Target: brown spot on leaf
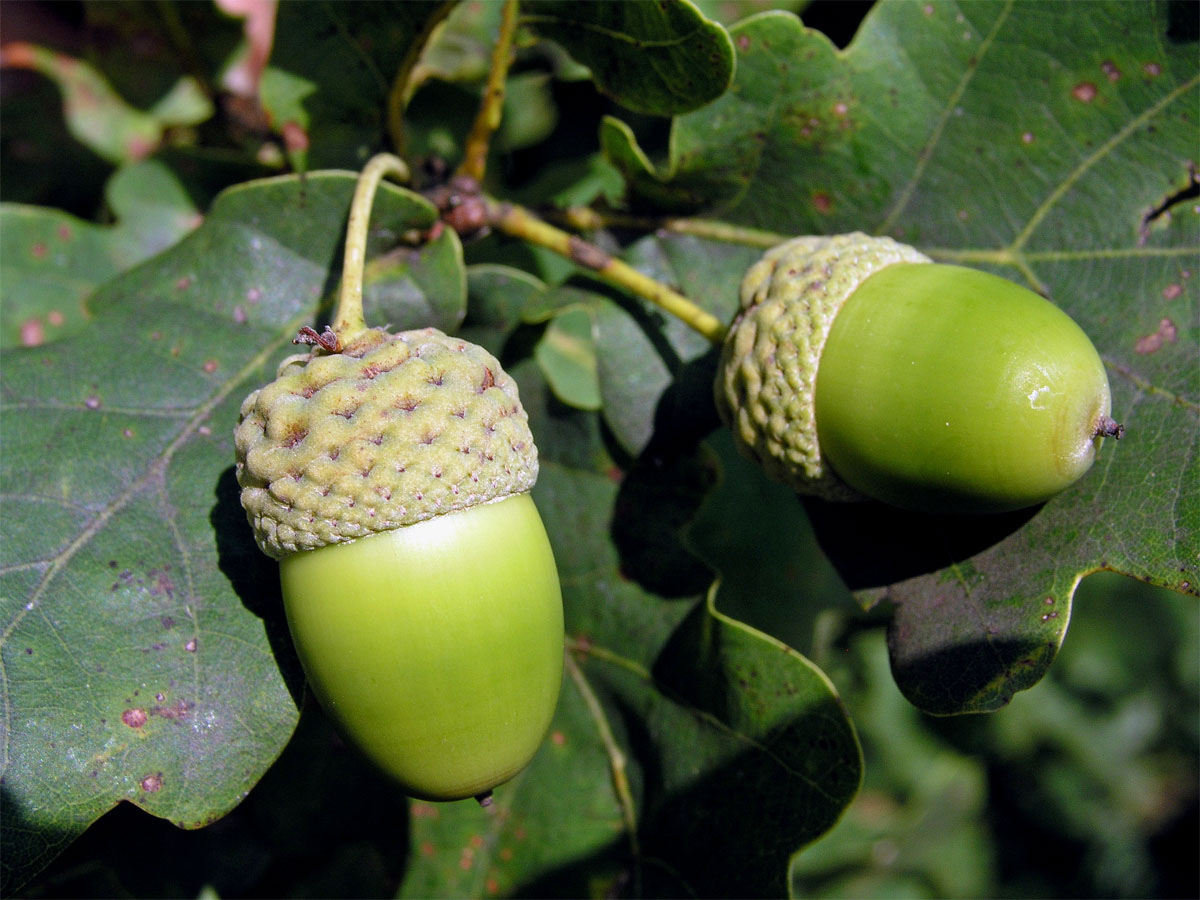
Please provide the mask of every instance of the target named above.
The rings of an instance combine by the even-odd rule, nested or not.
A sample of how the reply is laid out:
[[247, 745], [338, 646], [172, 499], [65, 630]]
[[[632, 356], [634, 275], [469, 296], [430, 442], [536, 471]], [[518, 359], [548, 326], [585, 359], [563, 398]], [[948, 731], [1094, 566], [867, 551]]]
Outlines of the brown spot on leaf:
[[745, 34], [738, 36], [737, 45], [740, 50], [744, 51], [748, 49], [750, 45], [750, 40]]
[[1150, 77], [1158, 77], [1162, 72], [1162, 67], [1159, 63], [1153, 62], [1146, 62], [1142, 68], [1144, 73]]
[[160, 596], [173, 597], [174, 593], [174, 583], [168, 573], [170, 568], [169, 566], [164, 566], [160, 569], [152, 569], [147, 572], [147, 576], [150, 581], [149, 591], [152, 596]]
[[123, 711], [121, 718], [123, 723], [130, 728], [142, 728], [148, 720], [147, 712], [141, 708], [130, 708]]
[[1171, 300], [1175, 299], [1181, 295], [1183, 291], [1182, 286], [1176, 283], [1172, 283], [1162, 290], [1162, 295], [1164, 299]]
[[39, 259], [43, 258], [47, 255], [48, 249], [46, 244], [42, 242], [36, 242], [31, 248], [31, 253], [33, 257]]
[[1104, 60], [1101, 65], [1102, 70], [1110, 82], [1116, 82], [1121, 78], [1122, 72], [1112, 60]]
[[40, 319], [35, 317], [26, 320], [21, 324], [20, 333], [22, 345], [28, 347], [37, 346], [43, 343], [45, 339], [45, 334], [44, 327]]
[[158, 717], [170, 720], [182, 718], [186, 716], [192, 705], [185, 701], [179, 700], [172, 704], [164, 706], [155, 706], [150, 708], [149, 714]]
[[100, 409], [101, 401], [99, 397], [95, 395], [89, 395], [84, 402], [85, 407], [92, 410]]
[[1135, 352], [1142, 355], [1150, 354], [1158, 351], [1166, 343], [1175, 343], [1178, 339], [1177, 329], [1173, 321], [1164, 317], [1160, 322], [1158, 330], [1154, 333], [1138, 339], [1135, 345]]
[[819, 191], [813, 195], [813, 205], [820, 214], [827, 214], [831, 211], [833, 203], [830, 195], [822, 191]]
[[155, 773], [144, 777], [140, 783], [142, 790], [148, 793], [153, 793], [159, 791], [163, 785], [162, 773]]
[[1072, 95], [1079, 101], [1085, 103], [1089, 103], [1093, 101], [1097, 94], [1097, 89], [1094, 83], [1085, 81], [1077, 84], [1072, 90]]
[[295, 121], [289, 121], [283, 125], [281, 132], [286, 150], [290, 152], [306, 151], [309, 147], [309, 136], [303, 127]]
[[217, 359], [207, 359], [202, 366], [204, 372], [211, 374], [217, 371], [218, 365]]

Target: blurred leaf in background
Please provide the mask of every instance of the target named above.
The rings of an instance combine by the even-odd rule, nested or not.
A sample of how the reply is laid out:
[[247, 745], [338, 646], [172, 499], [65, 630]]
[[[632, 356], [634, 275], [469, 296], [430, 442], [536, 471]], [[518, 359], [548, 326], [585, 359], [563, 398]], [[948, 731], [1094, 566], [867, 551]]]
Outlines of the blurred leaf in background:
[[861, 622], [837, 633], [819, 659], [841, 687], [864, 744], [866, 778], [863, 790], [836, 828], [792, 863], [792, 889], [798, 897], [1196, 897], [1198, 880], [1195, 850], [1200, 836], [1197, 777], [1200, 768], [1200, 611], [1193, 599], [1102, 572], [1085, 579], [1078, 591], [1070, 634], [1048, 676], [1001, 711], [984, 716], [933, 718], [915, 711], [887, 676], [887, 654], [881, 630]]

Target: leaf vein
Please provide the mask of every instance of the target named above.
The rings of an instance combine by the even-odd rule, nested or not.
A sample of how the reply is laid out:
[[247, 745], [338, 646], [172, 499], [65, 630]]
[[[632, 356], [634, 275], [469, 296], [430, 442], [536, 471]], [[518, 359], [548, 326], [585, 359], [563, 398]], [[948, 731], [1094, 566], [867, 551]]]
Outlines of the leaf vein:
[[1200, 84], [1200, 75], [1195, 75], [1129, 121], [1091, 154], [1081, 159], [1079, 163], [1043, 201], [1014, 239], [1010, 247], [1011, 252], [1018, 253], [1061, 198], [1095, 165], [1135, 132], [1185, 93]]
[[989, 51], [998, 34], [1007, 20], [1013, 7], [1013, 0], [1008, 0], [1003, 10], [982, 42], [975, 56], [976, 66], [967, 66], [947, 101], [925, 144], [920, 150], [911, 176], [901, 189], [895, 203], [878, 228], [878, 233], [889, 232], [912, 198], [929, 164], [956, 107], [980, 68], [980, 64]]
[[[160, 479], [177, 451], [193, 436], [215, 407], [269, 358], [287, 344], [305, 316], [299, 315], [282, 330], [286, 337], [268, 345], [250, 359], [203, 403], [197, 406], [176, 437], [147, 468], [144, 474], [97, 512], [59, 554], [50, 560], [45, 573], [30, 593], [26, 602], [0, 636], [0, 652], [28, 613], [38, 609], [49, 586], [81, 549], [85, 547], [109, 521], [156, 479]], [[6, 667], [0, 666], [0, 694], [3, 698], [3, 740], [0, 746], [0, 774], [7, 770], [10, 755], [11, 715]]]

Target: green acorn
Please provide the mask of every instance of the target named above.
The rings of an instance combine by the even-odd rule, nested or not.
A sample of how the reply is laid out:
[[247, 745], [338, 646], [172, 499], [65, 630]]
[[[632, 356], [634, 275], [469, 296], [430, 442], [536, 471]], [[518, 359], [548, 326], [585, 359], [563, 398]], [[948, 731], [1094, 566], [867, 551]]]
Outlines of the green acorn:
[[352, 741], [413, 796], [434, 801], [487, 796], [529, 762], [549, 727], [558, 695], [563, 665], [563, 617], [558, 577], [548, 538], [529, 493], [538, 475], [537, 453], [515, 383], [486, 350], [431, 328], [394, 334], [368, 328], [334, 353], [322, 348], [283, 361], [276, 380], [246, 397], [235, 433], [236, 469], [243, 504], [261, 550], [279, 561], [284, 603], [292, 636], [314, 695]]
[[305, 326], [295, 341], [314, 345], [311, 352], [284, 359], [273, 382], [245, 398], [235, 432], [236, 472], [244, 507], [260, 549], [279, 561], [283, 601], [293, 641], [313, 693], [349, 739], [414, 797], [432, 800], [475, 798], [487, 806], [493, 789], [528, 765], [550, 726], [561, 684], [564, 636], [561, 591], [549, 540], [530, 494], [538, 473], [537, 452], [515, 383], [485, 349], [430, 328], [393, 334], [364, 324], [362, 290], [367, 231], [374, 194], [385, 175], [407, 180], [407, 166], [392, 154], [378, 154], [366, 163], [356, 185], [347, 224], [342, 283], [332, 324], [321, 334]]
[[1103, 364], [1086, 334], [1063, 312], [1043, 298], [1003, 278], [967, 268], [934, 263], [914, 249], [887, 238], [856, 233], [831, 237], [798, 237], [773, 248], [747, 272], [741, 287], [741, 307], [724, 342], [714, 391], [718, 408], [741, 450], [794, 490], [832, 500], [877, 499], [903, 508], [936, 513], [1002, 512], [1039, 504], [1072, 485], [1091, 467], [1101, 439], [1124, 431], [1110, 417], [1110, 390]]

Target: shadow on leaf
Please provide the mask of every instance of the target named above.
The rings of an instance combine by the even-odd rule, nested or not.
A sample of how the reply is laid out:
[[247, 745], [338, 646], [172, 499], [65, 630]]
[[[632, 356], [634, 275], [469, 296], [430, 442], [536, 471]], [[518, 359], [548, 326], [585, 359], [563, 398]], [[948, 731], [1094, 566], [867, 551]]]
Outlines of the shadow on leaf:
[[1056, 643], [1008, 635], [990, 640], [984, 635], [955, 643], [929, 644], [943, 635], [931, 628], [922, 633], [925, 640], [913, 638], [903, 605], [897, 607], [888, 629], [888, 646], [894, 678], [903, 695], [920, 710], [933, 715], [956, 715], [971, 712], [992, 712], [1008, 704], [1016, 692], [1033, 686], [1042, 678], [1057, 652]]
[[974, 556], [1018, 531], [1040, 510], [1036, 507], [997, 515], [959, 516], [940, 516], [906, 511], [874, 501], [859, 503], [832, 503], [811, 498], [803, 498], [818, 542], [851, 590], [890, 585], [916, 576], [935, 572]]
[[240, 489], [237, 483], [234, 468], [230, 466], [222, 472], [214, 492], [216, 501], [210, 513], [210, 520], [217, 540], [218, 566], [245, 607], [263, 621], [265, 632], [287, 687], [298, 708], [304, 695], [304, 677], [290, 635], [284, 614], [277, 563], [262, 553], [258, 548], [240, 501]]
[[622, 573], [646, 589], [667, 598], [694, 597], [708, 589], [715, 572], [688, 548], [681, 536], [718, 480], [717, 465], [711, 454], [700, 450], [700, 441], [719, 425], [710, 387], [716, 358], [715, 351], [681, 367], [657, 403], [653, 434], [645, 449], [630, 465], [620, 487], [613, 512], [611, 534], [621, 560]]

